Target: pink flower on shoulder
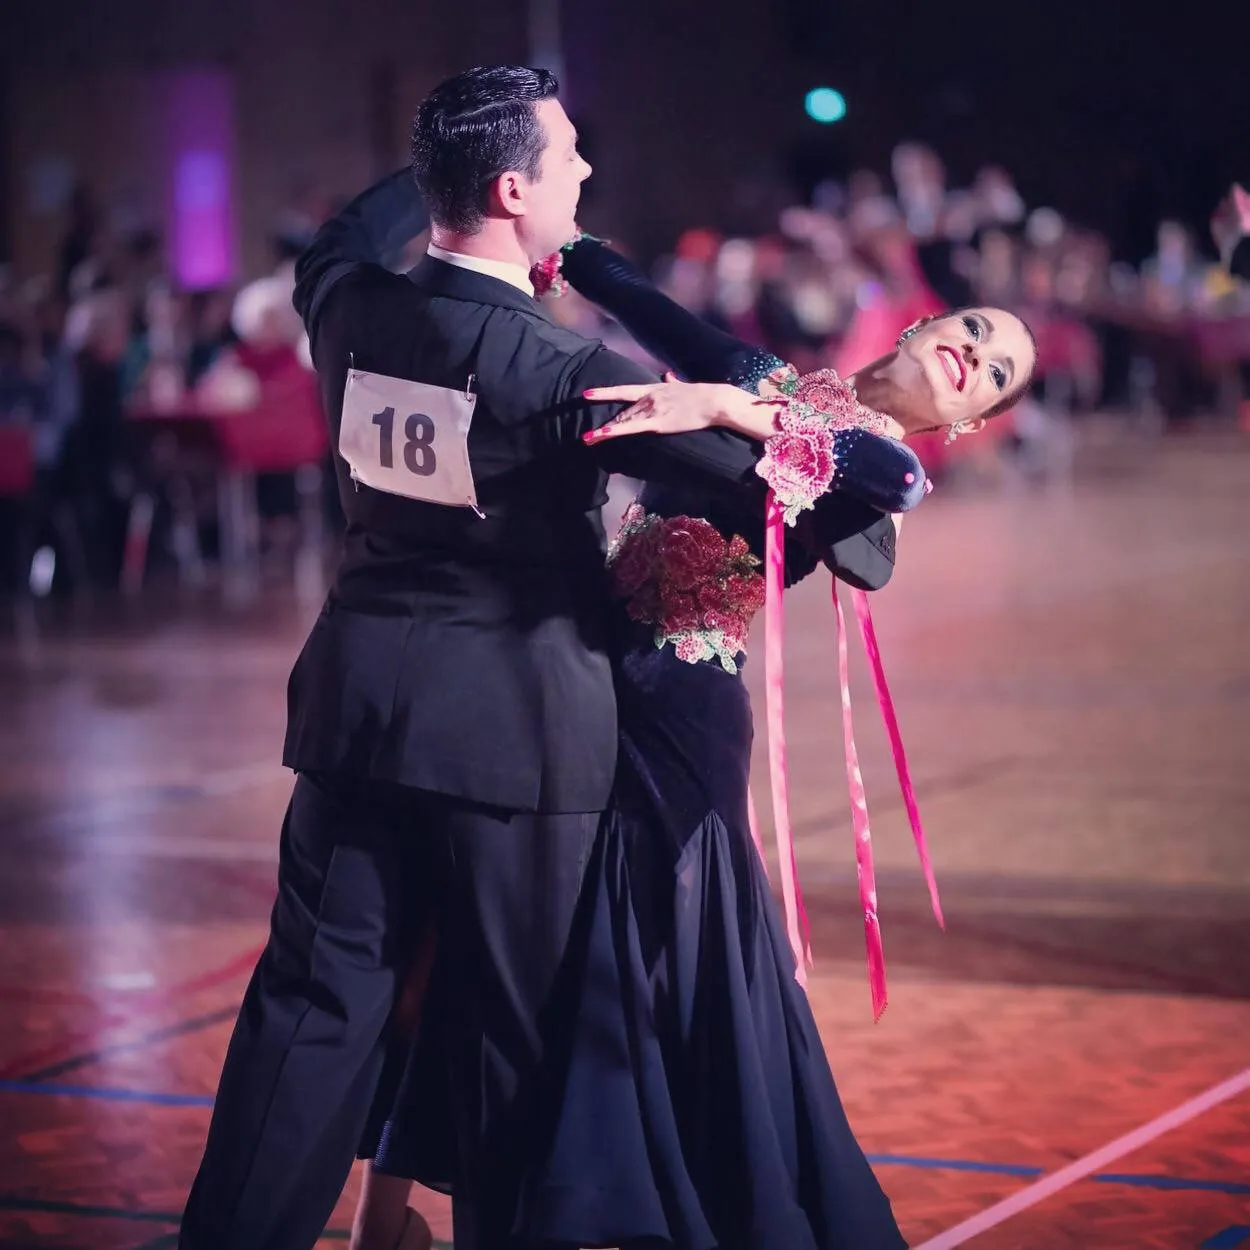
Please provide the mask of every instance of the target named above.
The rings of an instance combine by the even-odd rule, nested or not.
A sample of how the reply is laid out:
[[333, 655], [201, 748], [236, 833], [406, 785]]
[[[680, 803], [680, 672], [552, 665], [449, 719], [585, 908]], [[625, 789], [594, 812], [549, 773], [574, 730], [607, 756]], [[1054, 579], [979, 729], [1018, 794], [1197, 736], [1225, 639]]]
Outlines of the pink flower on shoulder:
[[887, 431], [887, 418], [860, 403], [853, 386], [841, 379], [833, 369], [823, 369], [802, 376], [792, 375], [785, 389], [790, 401], [777, 422], [777, 433], [765, 440], [765, 455], [756, 466], [757, 473], [766, 480], [783, 508], [786, 523], [793, 525], [801, 511], [812, 508], [817, 498], [831, 487], [837, 471], [836, 434], [847, 429], [864, 429], [883, 436]]
[[799, 375], [793, 365], [786, 364], [775, 369], [766, 377], [768, 382], [788, 396], [792, 394], [799, 382]]
[[842, 380], [832, 369], [825, 369], [801, 376], [792, 397], [792, 402], [810, 407], [830, 421], [835, 430], [864, 429], [876, 434], [886, 435], [888, 427], [887, 418], [881, 413], [869, 408], [860, 401], [853, 386]]
[[534, 265], [530, 271], [530, 281], [534, 288], [535, 298], [540, 299], [550, 294], [558, 297], [564, 293], [567, 285], [562, 275], [562, 252], [557, 251]]
[[844, 421], [848, 424], [854, 424], [859, 404], [853, 388], [839, 378], [836, 372], [829, 368], [801, 376], [792, 397], [794, 402], [809, 405], [838, 424]]
[[768, 484], [783, 507], [787, 524], [794, 524], [799, 512], [812, 507], [816, 499], [829, 488], [836, 470], [836, 458], [834, 450], [834, 432], [829, 423], [817, 417], [801, 418], [792, 413], [783, 414], [780, 430], [765, 441], [765, 456], [756, 464], [756, 471]]
[[541, 299], [548, 295], [559, 297], [566, 293], [569, 285], [562, 272], [564, 254], [566, 249], [582, 237], [582, 231], [578, 227], [572, 240], [534, 265], [530, 271], [530, 279], [536, 299]]
[[559, 249], [534, 265], [530, 271], [530, 279], [536, 299], [541, 299], [548, 295], [555, 297], [563, 296], [569, 289], [569, 284], [563, 273], [563, 256], [575, 243], [584, 238], [600, 242], [605, 242], [587, 234], [581, 228], [576, 226], [573, 238]]

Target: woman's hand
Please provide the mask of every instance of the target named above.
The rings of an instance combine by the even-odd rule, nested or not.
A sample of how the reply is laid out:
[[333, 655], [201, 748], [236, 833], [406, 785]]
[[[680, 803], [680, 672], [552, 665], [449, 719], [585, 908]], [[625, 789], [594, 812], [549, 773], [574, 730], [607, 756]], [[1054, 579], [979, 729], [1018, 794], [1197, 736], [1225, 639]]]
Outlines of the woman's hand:
[[593, 402], [626, 402], [632, 405], [610, 422], [582, 437], [591, 446], [611, 438], [640, 434], [678, 434], [721, 426], [761, 441], [775, 432], [776, 402], [759, 399], [730, 384], [680, 382], [669, 372], [662, 383], [596, 388], [584, 392], [584, 397]]

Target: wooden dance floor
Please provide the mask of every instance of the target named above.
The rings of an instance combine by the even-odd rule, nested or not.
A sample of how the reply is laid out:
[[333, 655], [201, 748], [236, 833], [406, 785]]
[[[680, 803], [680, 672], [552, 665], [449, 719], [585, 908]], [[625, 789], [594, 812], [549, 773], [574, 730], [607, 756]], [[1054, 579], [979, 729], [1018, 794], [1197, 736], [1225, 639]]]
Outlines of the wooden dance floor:
[[[1185, 1250], [1250, 1244], [1250, 444], [1198, 433], [1112, 455], [1108, 441], [1086, 453], [1070, 494], [939, 491], [903, 528], [897, 582], [875, 600], [878, 628], [935, 858], [949, 926], [942, 934], [930, 918], [880, 720], [853, 638], [857, 724], [874, 828], [891, 1004], [880, 1024], [871, 1023], [840, 734], [833, 624], [826, 579], [805, 584], [789, 601], [788, 710], [800, 866], [815, 938], [811, 996], [851, 1119], [912, 1244], [987, 1250]], [[209, 595], [44, 623], [37, 639], [0, 636], [0, 1250], [31, 1246], [116, 1250], [172, 1246], [236, 1007], [266, 930], [279, 825], [291, 780], [279, 767], [286, 676], [310, 614], [276, 586], [254, 608], [228, 613]], [[343, 1243], [356, 1191], [354, 1177], [323, 1245]], [[448, 1206], [427, 1194], [423, 1207], [448, 1245]], [[767, 777], [758, 770], [754, 786], [767, 822]]]

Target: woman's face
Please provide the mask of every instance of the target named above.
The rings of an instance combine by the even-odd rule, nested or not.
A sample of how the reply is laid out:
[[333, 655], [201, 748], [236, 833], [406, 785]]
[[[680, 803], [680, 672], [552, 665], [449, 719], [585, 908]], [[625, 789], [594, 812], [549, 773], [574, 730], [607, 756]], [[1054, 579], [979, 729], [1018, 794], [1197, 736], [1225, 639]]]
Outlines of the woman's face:
[[971, 308], [926, 322], [900, 343], [900, 362], [906, 362], [909, 387], [918, 389], [917, 401], [933, 411], [931, 425], [944, 427], [977, 420], [1031, 376], [1037, 359], [1032, 338], [1020, 318], [1000, 308]]

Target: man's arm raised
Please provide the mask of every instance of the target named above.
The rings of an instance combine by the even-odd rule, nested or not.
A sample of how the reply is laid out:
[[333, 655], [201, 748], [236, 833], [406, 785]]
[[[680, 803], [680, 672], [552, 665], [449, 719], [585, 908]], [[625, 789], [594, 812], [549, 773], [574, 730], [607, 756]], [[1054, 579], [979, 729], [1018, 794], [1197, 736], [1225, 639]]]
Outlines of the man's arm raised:
[[429, 215], [409, 169], [394, 173], [363, 192], [320, 227], [314, 239], [297, 263], [293, 301], [311, 341], [328, 294], [344, 279], [363, 272], [394, 280], [390, 267], [397, 263], [405, 245], [429, 226]]

